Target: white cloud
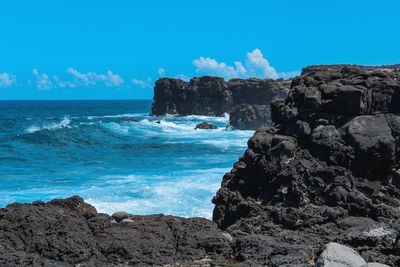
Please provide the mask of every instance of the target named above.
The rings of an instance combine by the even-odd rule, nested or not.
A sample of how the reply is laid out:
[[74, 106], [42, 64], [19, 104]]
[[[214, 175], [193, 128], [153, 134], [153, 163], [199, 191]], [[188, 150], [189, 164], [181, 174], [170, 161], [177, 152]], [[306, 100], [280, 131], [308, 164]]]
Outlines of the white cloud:
[[279, 77], [277, 72], [264, 57], [260, 49], [255, 49], [251, 52], [248, 52], [247, 55], [246, 62], [246, 66], [248, 70], [250, 76], [265, 78], [271, 78], [275, 79]]
[[115, 74], [110, 70], [103, 74], [98, 74], [94, 72], [81, 73], [77, 70], [72, 68], [68, 68], [66, 73], [72, 76], [72, 80], [68, 80], [61, 79], [57, 76], [50, 77], [45, 73], [39, 73], [38, 69], [33, 69], [32, 73], [33, 73], [36, 79], [35, 83], [39, 90], [49, 90], [53, 88], [66, 88], [87, 87], [91, 87], [100, 85], [104, 85], [108, 87], [117, 87], [122, 85], [125, 81], [119, 75]]
[[200, 58], [193, 60], [193, 64], [194, 64], [196, 68], [196, 72], [199, 72], [212, 75], [217, 75], [222, 76], [228, 79], [236, 77], [239, 77], [240, 73], [240, 71], [236, 68], [232, 66], [228, 66], [226, 63], [222, 62], [221, 63], [215, 60], [208, 57], [200, 57]]
[[86, 87], [95, 86], [99, 84], [103, 84], [109, 87], [116, 87], [121, 86], [124, 82], [124, 80], [119, 75], [115, 74], [110, 70], [105, 73], [107, 74], [98, 74], [94, 72], [92, 72], [82, 73], [72, 68], [68, 68], [67, 73], [71, 75], [75, 78], [74, 82], [70, 83], [64, 83], [63, 85], [70, 87], [84, 86]]
[[287, 79], [292, 78], [296, 76], [297, 76], [301, 75], [301, 71], [292, 71], [290, 72], [282, 72], [278, 74], [279, 76], [279, 78]]
[[190, 79], [191, 78], [187, 75], [183, 74], [180, 74], [178, 75], [174, 78], [180, 79], [184, 81], [189, 81]]
[[39, 90], [49, 90], [53, 88], [54, 87], [53, 83], [49, 77], [46, 73], [39, 73], [39, 72], [36, 68], [32, 70], [32, 74], [35, 76], [36, 82], [35, 80], [36, 85]]
[[241, 75], [245, 75], [247, 74], [247, 70], [246, 69], [240, 61], [236, 61], [234, 62], [237, 72]]
[[133, 84], [141, 88], [152, 88], [152, 80], [150, 77], [145, 80], [143, 80], [137, 79], [135, 78], [131, 80], [132, 84]]
[[247, 53], [245, 63], [244, 65], [241, 61], [235, 61], [232, 67], [223, 62], [218, 62], [217, 60], [207, 57], [201, 57], [196, 59], [192, 62], [196, 68], [196, 72], [208, 75], [214, 75], [221, 76], [227, 79], [236, 78], [248, 78], [252, 77], [263, 78], [270, 78], [274, 79], [281, 78], [289, 78], [294, 76], [299, 72], [279, 73], [277, 72], [274, 67], [272, 67], [261, 51], [262, 50], [256, 48], [252, 51]]
[[7, 73], [0, 73], [0, 87], [9, 87], [16, 84], [16, 79], [14, 75]]
[[157, 72], [159, 77], [161, 77], [161, 78], [166, 76], [166, 72], [164, 68], [160, 67], [161, 68], [158, 68]]

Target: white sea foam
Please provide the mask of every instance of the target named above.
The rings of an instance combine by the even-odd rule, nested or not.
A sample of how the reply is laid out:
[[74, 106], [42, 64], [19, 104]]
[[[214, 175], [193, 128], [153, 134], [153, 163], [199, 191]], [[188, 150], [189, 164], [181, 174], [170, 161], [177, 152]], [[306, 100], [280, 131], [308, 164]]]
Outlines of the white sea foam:
[[201, 143], [214, 146], [225, 150], [232, 148], [246, 148], [246, 142], [244, 142], [241, 140], [202, 140]]
[[126, 125], [124, 125], [114, 122], [110, 122], [108, 123], [101, 123], [102, 126], [116, 133], [121, 134], [127, 134], [129, 131], [130, 127]]
[[65, 117], [59, 122], [57, 123], [48, 123], [41, 125], [35, 125], [29, 126], [26, 130], [26, 132], [31, 133], [37, 132], [43, 130], [51, 130], [63, 128], [68, 127], [70, 127], [71, 120], [69, 118]]
[[107, 118], [122, 118], [139, 117], [144, 117], [150, 115], [147, 113], [128, 113], [124, 114], [110, 115], [104, 115], [98, 116], [94, 115], [85, 117], [90, 120], [96, 119]]
[[175, 118], [179, 120], [179, 119], [186, 120], [206, 121], [213, 122], [218, 122], [227, 124], [229, 121], [229, 114], [225, 112], [224, 116], [217, 117], [213, 116], [196, 115], [192, 115], [176, 117]]
[[[99, 212], [111, 213], [122, 210], [134, 214], [148, 214], [161, 213], [186, 217], [190, 216], [211, 218], [212, 212], [212, 204], [210, 200], [220, 186], [220, 177], [228, 170], [224, 168], [211, 168], [209, 169], [176, 171], [172, 173], [168, 173], [163, 176], [120, 175], [109, 175], [101, 177], [101, 180], [109, 181], [106, 188], [94, 187], [81, 193], [90, 196], [85, 200], [97, 208]], [[103, 194], [103, 190], [119, 192], [118, 195], [107, 195]], [[137, 196], [135, 198], [127, 197], [131, 195]]]

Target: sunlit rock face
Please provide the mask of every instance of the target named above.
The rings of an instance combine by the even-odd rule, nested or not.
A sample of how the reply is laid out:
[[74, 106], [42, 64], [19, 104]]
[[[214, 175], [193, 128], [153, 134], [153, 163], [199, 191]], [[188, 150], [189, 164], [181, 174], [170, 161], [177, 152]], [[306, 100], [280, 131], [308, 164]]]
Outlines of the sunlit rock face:
[[[178, 79], [166, 78], [162, 78], [156, 82], [154, 90], [154, 100], [152, 108], [152, 114], [157, 115], [175, 114], [182, 115], [199, 115], [218, 116], [232, 112], [234, 108], [241, 105], [263, 107], [269, 115], [270, 106], [272, 100], [286, 97], [290, 86], [290, 81], [266, 79], [258, 79], [254, 78], [248, 79], [234, 79], [227, 81], [219, 77], [205, 76], [194, 78], [187, 82]], [[261, 125], [266, 118], [258, 116], [248, 117], [256, 122], [251, 122], [250, 127], [254, 128], [253, 125]], [[231, 126], [241, 128], [248, 124], [235, 124], [236, 120], [231, 122]]]
[[[221, 227], [243, 242], [243, 236], [254, 240], [252, 251], [264, 246], [269, 246], [271, 252], [264, 252], [265, 263], [276, 265], [295, 262], [302, 263], [313, 257], [313, 253], [320, 252], [324, 244], [333, 241], [349, 245], [357, 250], [366, 260], [384, 263], [395, 266], [400, 265], [400, 243], [399, 239], [400, 221], [400, 165], [400, 70], [398, 66], [366, 67], [343, 65], [328, 66], [313, 66], [304, 69], [302, 75], [293, 79], [288, 98], [273, 102], [271, 110], [274, 127], [259, 129], [249, 141], [247, 150], [230, 172], [225, 175], [220, 189], [213, 201], [216, 205], [213, 219]], [[238, 256], [244, 260], [255, 255], [242, 251]], [[287, 253], [287, 257], [276, 257], [276, 250], [280, 256]]]

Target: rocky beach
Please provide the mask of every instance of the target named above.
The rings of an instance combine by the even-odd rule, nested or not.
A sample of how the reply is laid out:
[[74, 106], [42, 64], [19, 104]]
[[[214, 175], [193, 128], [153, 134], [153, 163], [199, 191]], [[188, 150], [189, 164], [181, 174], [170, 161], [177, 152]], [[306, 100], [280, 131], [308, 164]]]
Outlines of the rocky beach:
[[[206, 76], [186, 82], [177, 79], [163, 78], [156, 82], [152, 114], [157, 115], [176, 114], [217, 116], [230, 112], [230, 126], [239, 129], [257, 129], [242, 156], [222, 179], [221, 186], [212, 201], [215, 205], [212, 221], [202, 218], [186, 218], [159, 214], [142, 216], [119, 212], [111, 215], [100, 213], [78, 196], [44, 202], [39, 201], [29, 204], [11, 204], [0, 210], [0, 266], [269, 266], [274, 267], [327, 266], [400, 266], [400, 65], [369, 67], [350, 65], [322, 65], [304, 68], [301, 75], [290, 80], [252, 79], [235, 79], [227, 81], [221, 78]], [[211, 125], [203, 123], [199, 128], [213, 129]]]

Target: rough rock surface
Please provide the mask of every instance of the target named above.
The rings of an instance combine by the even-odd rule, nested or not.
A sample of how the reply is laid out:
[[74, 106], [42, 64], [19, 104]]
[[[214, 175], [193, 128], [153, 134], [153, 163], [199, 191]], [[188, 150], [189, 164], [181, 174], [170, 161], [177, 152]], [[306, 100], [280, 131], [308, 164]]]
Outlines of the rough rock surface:
[[207, 122], [203, 122], [198, 124], [195, 126], [195, 129], [217, 129], [218, 127], [214, 125]]
[[229, 123], [233, 128], [243, 130], [255, 130], [261, 127], [271, 126], [271, 112], [270, 105], [249, 105], [244, 104], [233, 107], [233, 109], [229, 115]]
[[154, 99], [152, 109], [154, 115], [176, 114], [185, 115], [201, 115], [218, 116], [231, 111], [234, 106], [243, 104], [254, 105], [270, 105], [271, 101], [278, 97], [286, 97], [291, 81], [264, 79], [234, 79], [227, 81], [218, 77], [205, 76], [191, 79], [189, 83], [178, 79], [165, 78], [159, 79], [156, 83], [154, 90]]
[[129, 266], [162, 266], [168, 264], [176, 266], [207, 266], [212, 263], [221, 265], [229, 261], [232, 253], [231, 248], [231, 238], [228, 233], [219, 230], [213, 222], [200, 218], [194, 218], [188, 219], [170, 216], [157, 215], [145, 216], [131, 216], [118, 223], [109, 215], [97, 213], [95, 209], [78, 197], [74, 197], [64, 200], [57, 200], [46, 203], [38, 202], [31, 204], [12, 204], [0, 210], [0, 266]]
[[221, 188], [213, 200], [215, 204], [213, 219], [223, 229], [230, 233], [236, 241], [234, 255], [237, 260], [254, 260], [272, 266], [283, 264], [303, 264], [312, 262], [326, 243], [335, 242], [353, 247], [367, 262], [378, 262], [400, 267], [400, 168], [399, 164], [400, 148], [400, 71], [398, 66], [364, 67], [342, 65], [338, 66], [318, 66], [306, 68], [302, 75], [293, 79], [287, 100], [273, 102], [271, 109], [274, 127], [259, 129], [248, 142], [248, 148], [231, 171], [224, 176]]

